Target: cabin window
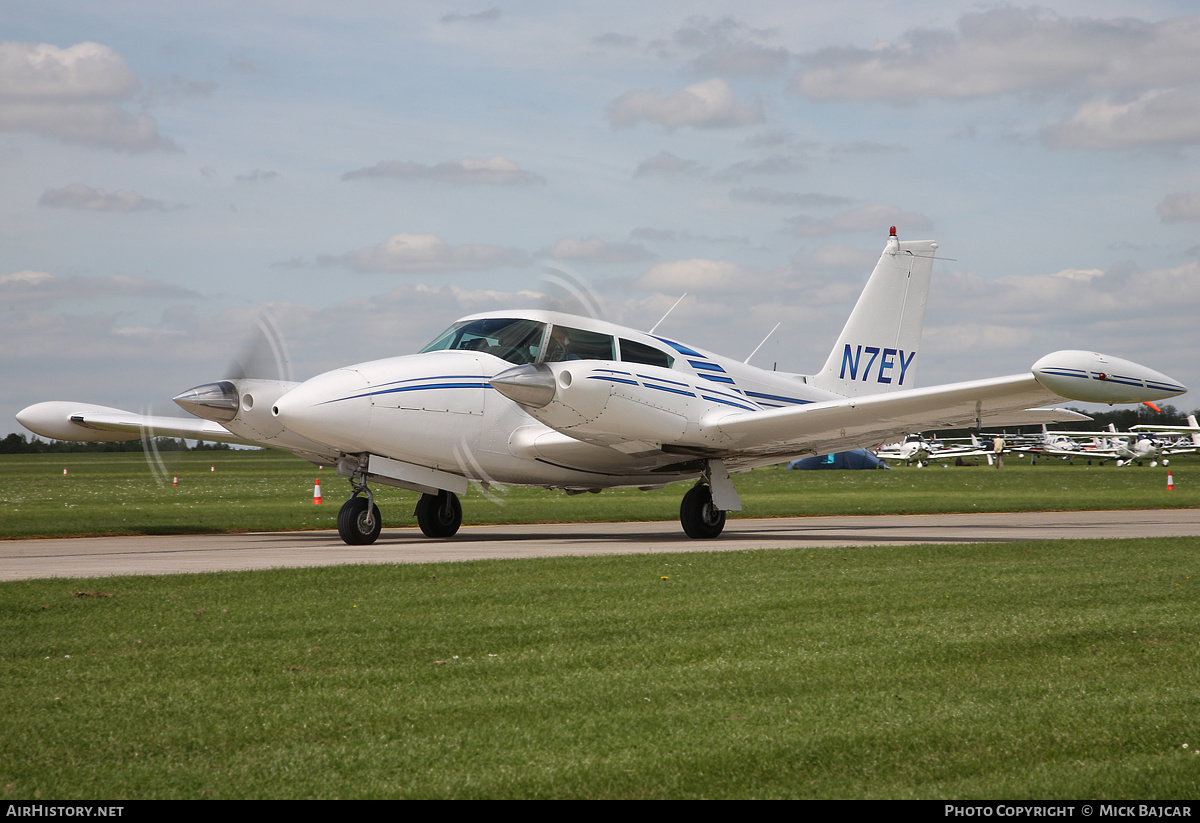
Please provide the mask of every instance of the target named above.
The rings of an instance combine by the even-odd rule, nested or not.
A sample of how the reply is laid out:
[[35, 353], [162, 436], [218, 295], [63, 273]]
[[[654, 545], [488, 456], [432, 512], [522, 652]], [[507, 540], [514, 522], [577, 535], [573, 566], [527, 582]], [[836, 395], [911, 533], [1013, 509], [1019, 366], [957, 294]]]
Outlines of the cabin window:
[[538, 359], [545, 330], [545, 323], [524, 319], [501, 318], [487, 318], [478, 320], [457, 322], [422, 350], [421, 353], [443, 350], [460, 350], [475, 351], [490, 354], [508, 362], [518, 365], [534, 363]]
[[546, 344], [544, 362], [554, 362], [570, 360], [615, 360], [613, 336], [590, 331], [555, 325], [552, 329]]
[[621, 338], [620, 343], [621, 361], [670, 368], [673, 363], [673, 357], [652, 346]]

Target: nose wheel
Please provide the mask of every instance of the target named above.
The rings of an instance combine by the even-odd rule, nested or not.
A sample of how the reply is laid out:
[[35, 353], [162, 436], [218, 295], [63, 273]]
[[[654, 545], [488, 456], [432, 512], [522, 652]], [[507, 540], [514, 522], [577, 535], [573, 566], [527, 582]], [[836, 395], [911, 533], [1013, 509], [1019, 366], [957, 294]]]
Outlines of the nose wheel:
[[364, 545], [373, 544], [380, 534], [382, 525], [379, 509], [370, 498], [355, 495], [345, 502], [339, 511], [337, 523], [340, 537], [349, 545]]

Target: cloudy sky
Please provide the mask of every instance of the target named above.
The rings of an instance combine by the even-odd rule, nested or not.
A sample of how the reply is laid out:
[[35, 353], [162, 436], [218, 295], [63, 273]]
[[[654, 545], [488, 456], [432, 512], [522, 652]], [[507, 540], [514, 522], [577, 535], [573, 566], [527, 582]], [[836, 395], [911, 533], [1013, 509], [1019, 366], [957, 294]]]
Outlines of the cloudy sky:
[[609, 319], [646, 330], [686, 291], [661, 332], [742, 359], [778, 321], [784, 324], [752, 362], [795, 372], [818, 369], [894, 224], [903, 239], [936, 239], [940, 244], [917, 378], [924, 384], [1016, 373], [1055, 348], [1093, 349], [1137, 360], [1200, 387], [1200, 18], [1185, 1], [1053, 0], [1036, 7], [938, 1], [566, 3], [204, 2], [181, 4], [120, 0], [99, 4], [14, 0], [4, 3], [0, 75], [0, 434], [20, 429], [11, 415], [33, 401], [68, 398], [166, 412], [173, 394], [220, 376], [265, 307], [283, 332], [297, 378], [353, 362], [415, 351], [463, 313], [544, 303], [554, 281], [586, 281]]

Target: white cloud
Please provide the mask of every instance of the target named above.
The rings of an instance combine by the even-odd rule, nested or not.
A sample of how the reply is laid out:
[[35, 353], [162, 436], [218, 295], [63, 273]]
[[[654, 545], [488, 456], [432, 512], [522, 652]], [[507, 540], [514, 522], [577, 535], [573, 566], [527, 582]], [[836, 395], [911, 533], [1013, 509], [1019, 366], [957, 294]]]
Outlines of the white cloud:
[[440, 22], [444, 24], [475, 23], [491, 23], [497, 21], [502, 15], [502, 10], [494, 6], [493, 8], [480, 12], [468, 14], [456, 13], [446, 14], [440, 18]]
[[863, 273], [868, 273], [873, 269], [878, 259], [878, 254], [857, 249], [841, 244], [827, 244], [820, 247], [814, 252], [808, 255], [793, 255], [792, 264], [794, 268], [805, 269], [812, 267], [823, 269], [845, 270]]
[[695, 292], [740, 292], [765, 281], [768, 277], [762, 272], [732, 261], [727, 261], [696, 258], [660, 263], [650, 268], [638, 278], [635, 284], [638, 289], [670, 293]]
[[517, 163], [500, 156], [495, 156], [487, 159], [464, 158], [458, 161], [446, 161], [432, 166], [414, 162], [396, 161], [382, 161], [374, 166], [366, 167], [343, 174], [341, 179], [348, 180], [370, 178], [385, 178], [409, 180], [428, 180], [459, 184], [514, 185], [544, 183], [544, 177], [521, 169]]
[[48, 44], [0, 42], [0, 98], [11, 101], [18, 100], [45, 102], [53, 100], [74, 101], [126, 98], [140, 90], [140, 84], [122, 57], [106, 46], [92, 42], [83, 42], [65, 49]]
[[658, 154], [640, 163], [634, 173], [635, 178], [654, 176], [700, 176], [706, 171], [705, 167], [694, 161], [684, 159], [664, 150]]
[[1128, 102], [1114, 103], [1105, 98], [1085, 102], [1075, 113], [1042, 134], [1043, 140], [1052, 147], [1103, 149], [1120, 149], [1141, 146], [1170, 146], [1200, 143], [1200, 87], [1148, 91]]
[[235, 179], [238, 183], [249, 183], [273, 181], [278, 179], [282, 176], [279, 172], [270, 170], [255, 169], [246, 174], [236, 176]]
[[105, 277], [58, 276], [45, 272], [26, 270], [11, 274], [0, 276], [0, 307], [8, 309], [45, 309], [62, 302], [86, 300], [99, 297], [117, 296], [122, 297], [179, 298], [198, 297], [196, 292], [168, 283], [123, 275], [113, 275]]
[[729, 83], [719, 78], [713, 78], [687, 87], [660, 99], [657, 90], [631, 92], [613, 101], [609, 107], [609, 119], [613, 126], [622, 127], [634, 125], [642, 121], [658, 124], [670, 130], [683, 126], [707, 128], [739, 126], [763, 122], [762, 103], [756, 100], [750, 105], [739, 104]]
[[740, 161], [713, 175], [711, 179], [717, 182], [723, 182], [736, 181], [747, 175], [764, 175], [776, 177], [782, 175], [797, 173], [806, 170], [806, 165], [802, 157], [791, 155], [776, 154], [757, 160]]
[[1200, 221], [1200, 192], [1180, 192], [1167, 195], [1157, 208], [1157, 213], [1164, 222], [1191, 221]]
[[939, 276], [938, 288], [932, 293], [931, 302], [949, 305], [941, 316], [973, 316], [985, 324], [1030, 327], [1050, 326], [1060, 328], [1081, 327], [1091, 330], [1099, 339], [1094, 345], [1101, 345], [1105, 336], [1122, 329], [1129, 321], [1143, 327], [1151, 317], [1154, 325], [1194, 326], [1194, 317], [1200, 316], [1200, 263], [1192, 262], [1179, 267], [1138, 272], [1067, 269], [1048, 274], [1012, 275], [989, 281], [971, 273], [959, 271]]
[[593, 236], [588, 238], [562, 238], [543, 254], [553, 260], [570, 261], [584, 261], [598, 263], [621, 263], [648, 259], [652, 255], [642, 246], [630, 243], [609, 243]]
[[694, 64], [695, 70], [701, 74], [738, 75], [748, 75], [764, 77], [771, 77], [784, 70], [790, 61], [791, 55], [786, 48], [771, 48], [748, 42], [739, 42], [717, 48], [697, 58]]
[[89, 144], [111, 149], [134, 152], [176, 148], [173, 141], [159, 134], [155, 120], [147, 115], [132, 115], [117, 104], [137, 93], [141, 86], [122, 56], [101, 44], [86, 41], [64, 49], [48, 44], [0, 42], [0, 131], [26, 131], [56, 138], [65, 142]]
[[899, 40], [870, 49], [827, 49], [805, 57], [806, 67], [795, 75], [791, 88], [812, 99], [862, 99], [911, 100], [932, 97], [975, 97], [1018, 91], [1083, 85], [1110, 89], [1194, 81], [1200, 78], [1200, 62], [1195, 59], [1200, 17], [1184, 17], [1153, 24], [1134, 19], [1065, 18], [1045, 10], [1007, 7], [960, 17], [958, 30], [910, 30]]
[[110, 212], [131, 212], [149, 210], [167, 211], [174, 208], [160, 201], [146, 198], [132, 191], [118, 190], [111, 192], [76, 182], [60, 189], [47, 189], [39, 200], [39, 205], [57, 208]]
[[445, 272], [479, 270], [527, 263], [525, 255], [514, 249], [491, 245], [474, 245], [450, 246], [434, 235], [400, 233], [375, 246], [349, 253], [337, 258], [322, 258], [320, 262], [327, 264], [341, 262], [360, 272]]

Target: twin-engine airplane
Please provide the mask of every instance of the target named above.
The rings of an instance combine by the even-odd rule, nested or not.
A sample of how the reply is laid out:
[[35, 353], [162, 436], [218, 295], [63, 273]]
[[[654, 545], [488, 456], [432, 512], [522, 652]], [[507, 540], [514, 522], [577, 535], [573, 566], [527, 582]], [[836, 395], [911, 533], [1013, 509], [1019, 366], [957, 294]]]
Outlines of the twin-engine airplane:
[[682, 529], [692, 538], [715, 538], [724, 528], [726, 511], [742, 509], [729, 474], [802, 456], [878, 446], [908, 432], [1081, 418], [1076, 413], [1029, 410], [1065, 399], [1103, 403], [1134, 403], [1171, 397], [1187, 391], [1178, 381], [1132, 362], [1087, 351], [1061, 351], [1045, 356], [1023, 374], [924, 388], [913, 387], [936, 242], [897, 240], [894, 227], [882, 255], [825, 365], [812, 376], [767, 371], [661, 336], [592, 319], [548, 311], [516, 311], [471, 315], [456, 322], [419, 353], [342, 367], [299, 383], [240, 376], [199, 386], [176, 396], [175, 403], [204, 420], [151, 417], [85, 403], [49, 402], [28, 407], [16, 416], [29, 429], [45, 437], [68, 440], [126, 440], [154, 434], [283, 448], [315, 463], [332, 464], [351, 482], [351, 497], [339, 510], [338, 532], [349, 545], [373, 543], [382, 526], [369, 482], [419, 491], [415, 514], [422, 531], [430, 537], [451, 537], [463, 520], [459, 497], [471, 481], [563, 489], [570, 494], [616, 487], [656, 488], [678, 480], [697, 480], [680, 505]]

